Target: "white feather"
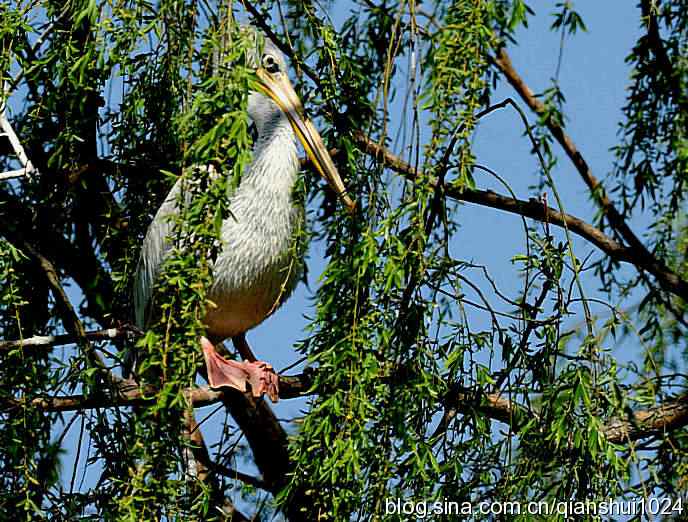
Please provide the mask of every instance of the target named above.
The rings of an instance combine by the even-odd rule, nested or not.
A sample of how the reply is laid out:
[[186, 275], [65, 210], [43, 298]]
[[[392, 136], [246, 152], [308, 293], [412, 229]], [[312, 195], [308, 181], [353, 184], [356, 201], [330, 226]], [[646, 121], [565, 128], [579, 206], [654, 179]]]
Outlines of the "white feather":
[[[304, 220], [303, 207], [294, 203], [292, 195], [298, 171], [298, 162], [294, 133], [287, 118], [272, 101], [260, 94], [252, 93], [249, 97], [249, 112], [258, 129], [258, 138], [254, 148], [254, 157], [230, 201], [230, 217], [223, 222], [221, 234], [222, 250], [213, 264], [213, 283], [209, 291], [209, 298], [218, 306], [209, 310], [205, 319], [209, 335], [216, 338], [227, 338], [246, 331], [260, 323], [290, 295], [299, 278], [302, 268], [301, 260], [295, 256], [294, 237]], [[137, 324], [144, 329], [149, 319], [153, 285], [170, 250], [169, 235], [172, 227], [168, 217], [178, 211], [177, 203], [182, 184], [178, 181], [167, 196], [148, 229], [142, 249], [135, 282], [134, 299]]]

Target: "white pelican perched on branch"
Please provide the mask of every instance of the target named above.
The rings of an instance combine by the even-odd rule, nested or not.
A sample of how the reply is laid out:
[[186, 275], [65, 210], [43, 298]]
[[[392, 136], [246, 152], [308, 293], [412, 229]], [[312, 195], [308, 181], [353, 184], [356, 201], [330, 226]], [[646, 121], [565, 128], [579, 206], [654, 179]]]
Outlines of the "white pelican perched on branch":
[[[246, 391], [248, 382], [255, 397], [266, 393], [275, 402], [278, 398], [278, 378], [268, 363], [256, 361], [245, 339], [245, 332], [261, 323], [290, 295], [298, 280], [303, 261], [297, 257], [292, 241], [303, 225], [305, 209], [292, 198], [299, 167], [296, 138], [300, 141], [313, 165], [350, 209], [356, 206], [347, 195], [342, 181], [317, 131], [308, 119], [288, 77], [284, 57], [274, 44], [266, 38], [262, 53], [257, 50], [255, 63], [260, 92], [250, 92], [248, 99], [248, 114], [257, 127], [258, 137], [254, 144], [252, 161], [243, 174], [239, 185], [230, 197], [230, 217], [223, 222], [221, 229], [222, 250], [213, 263], [213, 282], [207, 296], [217, 305], [208, 310], [204, 320], [208, 337], [200, 339], [211, 387], [227, 386]], [[171, 248], [169, 237], [172, 227], [169, 217], [178, 212], [178, 196], [182, 186], [179, 180], [167, 196], [148, 229], [143, 245], [137, 270], [134, 295], [137, 324], [143, 328], [149, 318], [153, 285]], [[218, 354], [213, 346], [230, 337], [244, 361], [227, 360]]]

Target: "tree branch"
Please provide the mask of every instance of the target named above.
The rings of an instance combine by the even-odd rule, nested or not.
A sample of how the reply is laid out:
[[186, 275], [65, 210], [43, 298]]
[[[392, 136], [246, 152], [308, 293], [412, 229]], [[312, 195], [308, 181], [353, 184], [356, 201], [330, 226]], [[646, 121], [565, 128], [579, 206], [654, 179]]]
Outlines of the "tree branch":
[[[623, 418], [613, 418], [603, 426], [602, 431], [609, 442], [621, 444], [659, 435], [688, 425], [688, 394], [646, 409], [633, 411]], [[14, 399], [1, 405], [3, 410], [26, 406], [45, 411], [69, 411], [99, 408], [126, 407], [148, 404], [154, 401], [155, 388], [149, 387], [143, 392], [134, 381], [124, 380], [118, 385], [117, 393], [88, 396], [83, 395], [37, 398], [32, 399], [27, 405], [23, 399]], [[519, 404], [506, 398], [500, 393], [487, 393], [463, 387], [454, 387], [444, 397], [444, 402], [458, 413], [464, 414], [476, 411], [492, 419], [508, 425], [517, 433], [535, 414]], [[233, 400], [232, 396], [241, 396], [257, 405], [265, 402], [255, 400], [249, 393], [244, 394], [234, 390], [213, 390], [206, 386], [189, 388], [185, 392], [191, 404], [196, 408]], [[290, 399], [309, 395], [315, 373], [311, 371], [293, 376], [280, 376], [280, 399]], [[259, 486], [272, 491], [276, 488], [269, 480]], [[218, 468], [212, 471], [227, 475], [235, 472]]]
[[211, 492], [211, 501], [217, 511], [221, 513], [221, 520], [228, 522], [249, 522], [248, 518], [236, 509], [233, 503], [225, 496], [217, 477], [211, 473], [216, 466], [210, 458], [208, 449], [192, 410], [187, 410], [184, 415], [184, 427], [183, 434], [189, 445], [187, 455], [189, 461], [187, 465], [188, 473], [191, 479], [195, 479], [207, 485]]
[[[444, 191], [452, 199], [469, 202], [498, 209], [562, 227], [566, 224], [568, 229], [589, 241], [611, 257], [617, 260], [633, 263], [633, 252], [605, 234], [600, 230], [577, 217], [562, 213], [550, 207], [535, 199], [524, 201], [501, 195], [494, 192], [468, 188], [461, 190], [450, 185], [445, 187]], [[422, 176], [422, 173], [362, 133], [357, 131], [354, 135], [355, 142], [364, 148], [365, 152], [381, 161], [394, 171], [402, 175], [410, 181], [415, 181]], [[431, 180], [431, 186], [436, 186], [436, 180]]]
[[27, 156], [23, 147], [7, 118], [4, 104], [0, 103], [0, 137], [6, 137], [10, 144], [22, 167], [21, 169], [0, 173], [0, 181], [20, 177], [38, 174], [37, 170]]
[[91, 365], [99, 370], [105, 382], [113, 383], [118, 380], [108, 369], [89, 341], [84, 327], [61, 284], [59, 275], [53, 264], [26, 241], [22, 241], [19, 245], [20, 250], [26, 253], [37, 263], [44, 273], [59, 309], [62, 321], [66, 330], [76, 337], [76, 341]]
[[684, 395], [650, 408], [629, 413], [625, 418], [613, 420], [607, 423], [603, 431], [608, 441], [621, 444], [663, 434], [683, 427], [688, 425], [688, 395]]
[[[84, 394], [34, 398], [27, 405], [45, 411], [58, 412], [105, 408], [140, 406], [154, 402], [156, 390], [153, 386], [148, 386], [142, 389], [135, 381], [124, 379], [118, 382], [114, 392], [85, 395]], [[279, 376], [280, 399], [286, 400], [307, 395], [313, 381], [313, 371], [307, 371], [301, 374], [293, 376]], [[189, 388], [185, 390], [191, 404], [196, 408], [215, 404], [225, 399], [227, 394], [236, 390], [214, 390], [207, 386]], [[24, 406], [26, 401], [20, 398], [5, 402], [0, 408], [7, 409]]]
[[[71, 344], [75, 344], [79, 341], [75, 337], [69, 334], [63, 334], [61, 335], [52, 335], [44, 336], [38, 335], [23, 339], [17, 340], [10, 340], [0, 341], [0, 352], [7, 351], [21, 347], [25, 349], [30, 348], [51, 347]], [[110, 340], [127, 337], [135, 333], [130, 327], [120, 327], [100, 330], [86, 331], [84, 336], [87, 340], [92, 341]]]
[[[688, 425], [688, 395], [684, 395], [655, 406], [643, 410], [629, 411], [628, 415], [622, 418], [613, 418], [604, 425], [601, 430], [609, 443], [623, 444], [655, 436], [678, 429]], [[449, 407], [460, 413], [467, 413], [473, 410], [484, 414], [492, 419], [509, 425], [516, 434], [535, 414], [526, 410], [523, 406], [505, 398], [501, 394], [477, 392], [464, 388], [456, 388], [446, 397]]]
[[[688, 283], [680, 277], [649, 251], [630, 228], [623, 217], [608, 197], [602, 185], [592, 172], [589, 166], [570, 136], [566, 133], [561, 125], [552, 118], [546, 118], [545, 123], [552, 134], [559, 143], [587, 186], [592, 196], [598, 203], [610, 224], [628, 244], [634, 259], [633, 263], [654, 275], [662, 287], [684, 298], [688, 298]], [[508, 81], [532, 111], [539, 115], [546, 115], [547, 111], [545, 105], [540, 101], [514, 68], [509, 56], [503, 47], [493, 60], [496, 65]]]
[[52, 228], [52, 224], [57, 218], [53, 216], [38, 216], [38, 223], [36, 213], [28, 210], [25, 203], [11, 194], [3, 192], [3, 204], [0, 208], [0, 218], [3, 222], [2, 234], [11, 242], [19, 244], [25, 242], [25, 238], [31, 238], [36, 248], [60, 270], [73, 279], [80, 287], [86, 298], [86, 313], [104, 326], [114, 326], [112, 303], [116, 302], [109, 273], [101, 262], [93, 248], [90, 247], [86, 250], [80, 249], [60, 231]]
[[[648, 253], [642, 245], [642, 252], [633, 247], [626, 247], [605, 234], [599, 229], [577, 217], [560, 212], [534, 199], [524, 201], [501, 195], [494, 192], [468, 188], [462, 189], [448, 185], [443, 188], [446, 195], [455, 200], [464, 201], [502, 210], [561, 227], [565, 226], [572, 232], [589, 241], [616, 261], [627, 262], [655, 276], [671, 292], [682, 297], [688, 297], [688, 283], [679, 278], [675, 273]], [[381, 161], [394, 171], [411, 181], [416, 181], [422, 173], [359, 131], [353, 134], [354, 141], [368, 154]], [[435, 187], [437, 180], [431, 180], [431, 186]]]

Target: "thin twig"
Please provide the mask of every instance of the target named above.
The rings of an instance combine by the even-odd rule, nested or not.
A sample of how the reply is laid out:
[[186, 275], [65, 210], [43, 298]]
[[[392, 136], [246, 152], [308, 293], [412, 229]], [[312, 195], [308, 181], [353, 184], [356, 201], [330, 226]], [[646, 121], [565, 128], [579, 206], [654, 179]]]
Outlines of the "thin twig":
[[[44, 336], [38, 335], [23, 339], [0, 341], [0, 352], [7, 351], [20, 347], [25, 349], [29, 348], [52, 347], [72, 344], [76, 344], [78, 341], [73, 335], [67, 334], [51, 335]], [[86, 331], [84, 337], [90, 341], [110, 340], [127, 337], [138, 334], [128, 327], [123, 327], [119, 328], [114, 328], [90, 331]]]

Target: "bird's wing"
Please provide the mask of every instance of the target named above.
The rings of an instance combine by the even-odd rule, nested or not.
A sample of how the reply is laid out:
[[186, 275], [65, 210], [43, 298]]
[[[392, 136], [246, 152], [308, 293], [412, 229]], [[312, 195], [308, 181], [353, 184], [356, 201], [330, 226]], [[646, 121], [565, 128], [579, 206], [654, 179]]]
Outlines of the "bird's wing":
[[147, 231], [141, 251], [137, 268], [134, 287], [134, 303], [136, 323], [141, 328], [145, 328], [147, 322], [154, 283], [170, 249], [169, 237], [173, 226], [173, 216], [179, 212], [178, 200], [182, 182], [181, 176], [168, 194], [156, 214]]
[[[180, 194], [184, 177], [180, 176], [161, 205], [147, 231], [141, 251], [137, 268], [134, 286], [134, 302], [136, 323], [139, 328], [145, 329], [149, 318], [153, 288], [155, 281], [170, 250], [170, 243], [169, 238], [172, 231], [174, 216], [179, 213]], [[190, 167], [196, 176], [207, 175], [212, 182], [223, 174], [211, 165]], [[184, 195], [185, 204], [190, 203], [191, 192], [187, 190]]]

